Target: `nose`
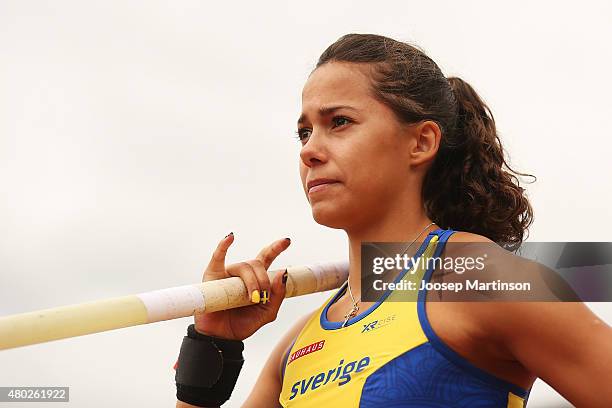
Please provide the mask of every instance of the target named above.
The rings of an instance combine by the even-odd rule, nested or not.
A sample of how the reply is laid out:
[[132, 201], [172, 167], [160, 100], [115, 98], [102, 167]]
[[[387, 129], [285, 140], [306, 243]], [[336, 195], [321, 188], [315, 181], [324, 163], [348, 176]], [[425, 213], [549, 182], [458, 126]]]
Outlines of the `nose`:
[[327, 160], [327, 150], [323, 140], [323, 135], [317, 135], [313, 132], [308, 138], [306, 142], [302, 147], [300, 153], [300, 157], [304, 165], [308, 167], [323, 163]]

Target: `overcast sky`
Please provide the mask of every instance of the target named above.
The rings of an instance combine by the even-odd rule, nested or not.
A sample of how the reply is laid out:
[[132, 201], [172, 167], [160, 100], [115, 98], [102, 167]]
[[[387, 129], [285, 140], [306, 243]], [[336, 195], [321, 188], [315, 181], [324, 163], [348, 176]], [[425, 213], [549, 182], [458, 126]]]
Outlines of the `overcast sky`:
[[[352, 32], [380, 34], [419, 45], [437, 62], [446, 76], [459, 76], [473, 85], [491, 108], [511, 164], [520, 171], [537, 175], [536, 184], [524, 184], [536, 214], [529, 241], [610, 241], [611, 220], [610, 107], [612, 60], [610, 48], [612, 8], [609, 1], [592, 2], [388, 1], [228, 2], [178, 1], [0, 1], [0, 289], [0, 315], [16, 313], [198, 282], [218, 240], [231, 231], [237, 236], [229, 255], [230, 263], [252, 258], [270, 241], [291, 236], [292, 245], [271, 268], [348, 258], [345, 232], [326, 228], [313, 221], [298, 175], [299, 143], [293, 139], [303, 84], [321, 52], [341, 35]], [[189, 318], [185, 318], [0, 352], [0, 386], [70, 386], [71, 407], [145, 406], [169, 407], [176, 401], [173, 366]], [[244, 401], [273, 345], [297, 316], [318, 306], [330, 293], [287, 300], [276, 322], [266, 326], [246, 341], [246, 363], [228, 407], [239, 406]], [[566, 407], [563, 398], [541, 381], [536, 382], [528, 407]], [[612, 323], [611, 304], [589, 304], [607, 323]]]

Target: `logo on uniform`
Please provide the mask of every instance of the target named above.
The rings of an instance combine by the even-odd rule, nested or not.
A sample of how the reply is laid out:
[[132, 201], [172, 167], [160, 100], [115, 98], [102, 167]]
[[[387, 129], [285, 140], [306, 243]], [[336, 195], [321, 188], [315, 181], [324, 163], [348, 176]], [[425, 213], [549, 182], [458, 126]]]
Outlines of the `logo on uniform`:
[[302, 395], [315, 390], [328, 384], [337, 384], [337, 386], [343, 386], [351, 381], [353, 375], [359, 375], [359, 373], [367, 369], [370, 364], [371, 360], [369, 356], [364, 356], [363, 358], [350, 361], [345, 364], [345, 360], [341, 359], [337, 366], [331, 367], [328, 371], [327, 369], [297, 381], [292, 385], [289, 400], [294, 399], [298, 394]]
[[393, 314], [380, 319], [374, 320], [364, 324], [361, 333], [366, 333], [371, 332], [380, 328], [388, 325], [394, 322], [396, 316], [397, 315]]
[[288, 360], [287, 364], [288, 364], [297, 359], [304, 356], [317, 351], [321, 350], [324, 346], [325, 340], [321, 340], [311, 344], [307, 346], [303, 347], [291, 354]]

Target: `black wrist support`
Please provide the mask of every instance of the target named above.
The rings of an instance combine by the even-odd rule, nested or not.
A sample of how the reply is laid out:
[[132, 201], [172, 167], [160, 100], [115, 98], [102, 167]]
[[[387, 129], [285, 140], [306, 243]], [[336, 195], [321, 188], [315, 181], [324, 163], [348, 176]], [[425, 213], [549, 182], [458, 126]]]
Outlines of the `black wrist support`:
[[183, 339], [179, 355], [175, 378], [177, 389], [177, 399], [190, 404], [203, 407], [218, 407], [229, 399], [236, 382], [244, 361], [242, 354], [244, 347], [243, 341], [236, 340], [222, 339], [201, 334], [196, 331], [193, 323], [188, 327], [187, 334]]

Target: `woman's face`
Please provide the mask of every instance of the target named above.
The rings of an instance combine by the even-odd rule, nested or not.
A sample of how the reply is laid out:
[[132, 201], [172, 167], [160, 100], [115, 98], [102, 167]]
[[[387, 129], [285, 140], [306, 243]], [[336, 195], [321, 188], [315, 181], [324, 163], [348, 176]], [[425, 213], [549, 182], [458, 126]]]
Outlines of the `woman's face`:
[[[410, 163], [414, 156], [411, 152], [417, 144], [417, 138], [410, 136], [415, 134], [414, 126], [401, 125], [393, 111], [370, 94], [368, 79], [360, 69], [364, 69], [366, 65], [337, 62], [330, 62], [319, 67], [309, 76], [302, 93], [302, 114], [298, 122], [298, 132], [302, 145], [300, 156], [300, 174], [303, 187], [312, 210], [313, 217], [319, 224], [347, 230], [363, 228], [385, 215], [410, 188]], [[317, 179], [329, 179], [336, 182], [309, 189], [308, 184]]]

